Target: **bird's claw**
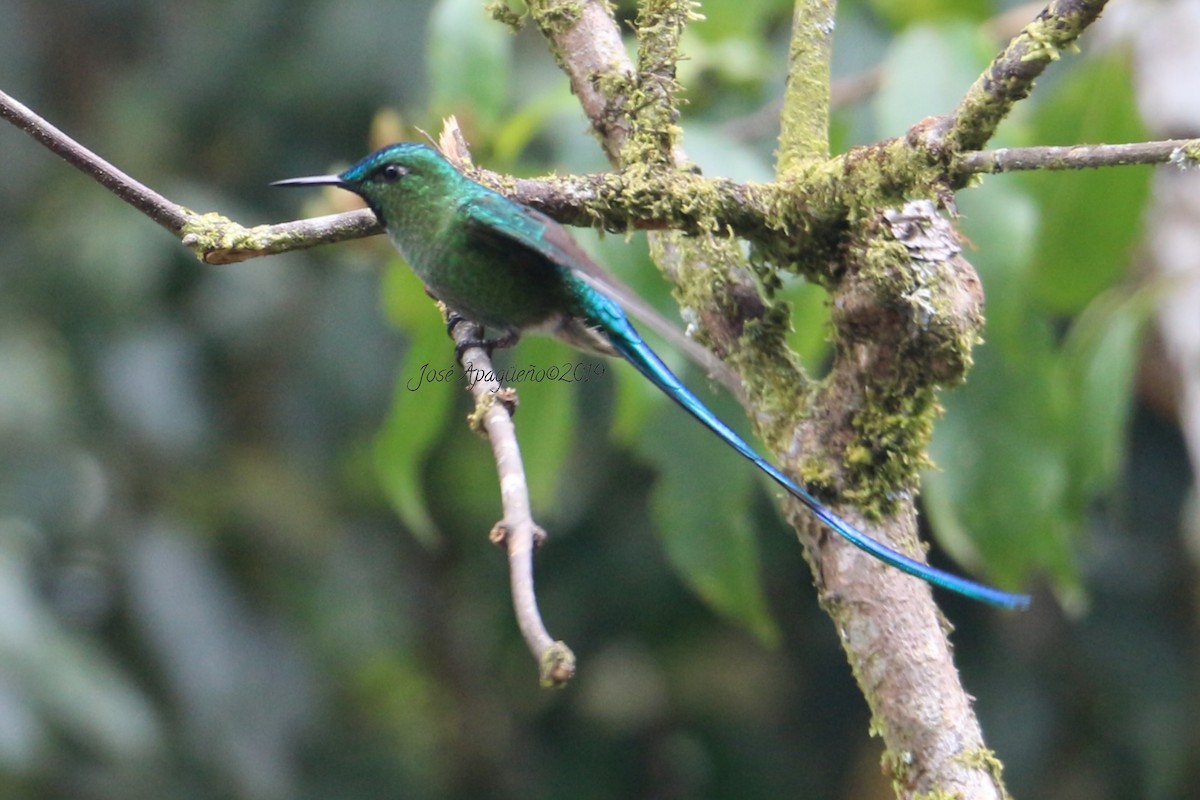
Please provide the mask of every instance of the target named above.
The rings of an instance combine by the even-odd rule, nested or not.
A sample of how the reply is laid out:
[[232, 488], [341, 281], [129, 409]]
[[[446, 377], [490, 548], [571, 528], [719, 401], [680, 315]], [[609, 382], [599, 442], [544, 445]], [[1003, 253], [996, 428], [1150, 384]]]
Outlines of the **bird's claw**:
[[[490, 359], [495, 349], [502, 349], [514, 346], [519, 340], [519, 333], [515, 331], [510, 331], [501, 337], [493, 338], [467, 339], [457, 343], [455, 349], [456, 359], [461, 361], [462, 357], [466, 350], [477, 348], [483, 349]], [[452, 333], [455, 326], [465, 320], [460, 316], [452, 313], [448, 323], [448, 330]]]

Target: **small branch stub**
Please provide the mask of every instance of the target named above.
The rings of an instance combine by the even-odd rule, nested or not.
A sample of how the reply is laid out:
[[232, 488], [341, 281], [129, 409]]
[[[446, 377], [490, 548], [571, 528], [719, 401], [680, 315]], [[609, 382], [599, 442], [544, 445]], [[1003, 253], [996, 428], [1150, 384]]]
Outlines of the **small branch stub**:
[[575, 655], [563, 641], [557, 641], [544, 651], [539, 661], [540, 667], [540, 682], [543, 687], [550, 688], [560, 688], [564, 686], [574, 677], [576, 669]]

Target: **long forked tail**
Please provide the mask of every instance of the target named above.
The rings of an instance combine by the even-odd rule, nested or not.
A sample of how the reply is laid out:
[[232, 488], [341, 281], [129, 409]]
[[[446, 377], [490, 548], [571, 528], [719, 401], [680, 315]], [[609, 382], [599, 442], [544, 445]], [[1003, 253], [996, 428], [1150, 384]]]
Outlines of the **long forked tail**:
[[811, 494], [756, 452], [730, 428], [710, 411], [670, 370], [644, 341], [628, 321], [609, 319], [609, 339], [613, 347], [644, 376], [682, 407], [811, 510], [817, 518], [842, 537], [883, 562], [932, 584], [982, 602], [1009, 609], [1025, 609], [1031, 601], [1028, 595], [1008, 593], [946, 572], [917, 561], [890, 548], [864, 534], [832, 512]]

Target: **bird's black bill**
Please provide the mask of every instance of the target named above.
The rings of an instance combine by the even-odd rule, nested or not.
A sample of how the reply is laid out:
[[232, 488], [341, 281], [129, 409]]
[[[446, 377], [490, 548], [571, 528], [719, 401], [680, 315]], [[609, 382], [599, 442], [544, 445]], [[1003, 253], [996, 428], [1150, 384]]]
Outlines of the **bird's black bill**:
[[302, 186], [325, 185], [341, 186], [345, 184], [340, 177], [336, 175], [324, 175], [322, 176], [312, 176], [281, 180], [270, 183], [269, 185], [286, 187], [293, 186]]

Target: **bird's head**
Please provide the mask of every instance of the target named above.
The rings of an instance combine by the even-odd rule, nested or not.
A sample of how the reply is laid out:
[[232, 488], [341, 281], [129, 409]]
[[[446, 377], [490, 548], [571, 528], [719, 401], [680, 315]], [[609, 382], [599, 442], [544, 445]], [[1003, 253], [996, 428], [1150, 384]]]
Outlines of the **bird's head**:
[[413, 207], [448, 201], [460, 181], [465, 180], [455, 167], [433, 148], [421, 143], [400, 143], [387, 146], [369, 155], [339, 174], [304, 177], [272, 182], [272, 186], [298, 186], [331, 185], [356, 193], [364, 199], [385, 227], [390, 227], [401, 216], [413, 211]]

